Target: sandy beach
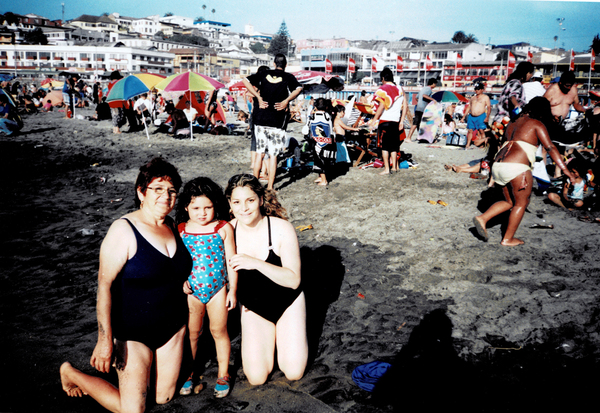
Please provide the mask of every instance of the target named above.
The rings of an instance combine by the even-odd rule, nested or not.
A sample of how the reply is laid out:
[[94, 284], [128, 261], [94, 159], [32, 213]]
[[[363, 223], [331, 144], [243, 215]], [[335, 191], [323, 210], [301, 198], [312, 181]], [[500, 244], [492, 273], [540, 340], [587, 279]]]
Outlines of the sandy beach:
[[[208, 338], [202, 348], [208, 389], [196, 396], [177, 397], [167, 405], [150, 407], [150, 412], [347, 412], [412, 411], [455, 406], [463, 411], [580, 411], [580, 406], [595, 405], [599, 382], [600, 336], [600, 224], [581, 222], [577, 218], [590, 213], [566, 211], [545, 203], [543, 197], [534, 195], [516, 236], [526, 242], [517, 248], [500, 247], [501, 221], [489, 229], [490, 240], [487, 244], [477, 236], [471, 219], [499, 193], [487, 189], [486, 181], [446, 171], [443, 164], [461, 164], [484, 156], [482, 149], [465, 151], [438, 145], [404, 144], [402, 150], [412, 154], [419, 167], [380, 177], [377, 170], [352, 168], [325, 188], [314, 186], [314, 174], [291, 176], [282, 173], [274, 185], [294, 227], [311, 224], [313, 229], [298, 233], [302, 253], [303, 283], [307, 299], [311, 360], [305, 376], [299, 382], [288, 382], [277, 369], [265, 386], [250, 386], [244, 377], [239, 358], [239, 332], [236, 309], [230, 315], [234, 385], [231, 395], [219, 401], [212, 396], [217, 370]], [[164, 134], [112, 134], [111, 123], [64, 118], [62, 111], [26, 116], [24, 130], [16, 137], [0, 136], [0, 166], [2, 170], [0, 307], [3, 384], [0, 412], [104, 412], [90, 397], [71, 399], [61, 389], [58, 368], [66, 360], [86, 372], [93, 373], [89, 360], [97, 338], [95, 307], [99, 246], [111, 223], [134, 208], [134, 182], [140, 166], [159, 154], [177, 167], [184, 181], [206, 175], [224, 187], [231, 175], [250, 171], [249, 140], [239, 136], [196, 135], [196, 140], [176, 140]], [[354, 367], [375, 360], [395, 362], [393, 379], [380, 398], [358, 388], [350, 378]], [[534, 224], [554, 225], [553, 229], [529, 228]], [[297, 124], [291, 135], [301, 138]], [[449, 205], [429, 204], [440, 199]]]

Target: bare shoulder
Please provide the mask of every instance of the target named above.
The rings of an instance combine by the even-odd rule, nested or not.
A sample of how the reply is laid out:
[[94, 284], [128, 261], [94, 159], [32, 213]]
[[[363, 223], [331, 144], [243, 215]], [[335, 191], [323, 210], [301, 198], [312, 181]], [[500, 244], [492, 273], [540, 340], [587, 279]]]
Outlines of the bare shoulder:
[[290, 222], [286, 220], [279, 218], [274, 217], [270, 217], [270, 219], [273, 236], [281, 240], [285, 240], [287, 241], [291, 239], [297, 240], [296, 230]]
[[109, 229], [105, 238], [105, 241], [109, 240], [112, 242], [116, 242], [120, 240], [125, 241], [129, 240], [134, 234], [132, 229], [129, 223], [123, 218], [129, 218], [129, 216], [125, 216], [116, 220], [112, 223]]
[[224, 240], [234, 235], [233, 234], [234, 230], [232, 225], [228, 222], [227, 222], [220, 228], [219, 228], [218, 232]]
[[555, 92], [558, 87], [558, 84], [556, 83], [552, 84], [551, 84], [546, 91], [543, 96], [545, 97], [552, 96]]

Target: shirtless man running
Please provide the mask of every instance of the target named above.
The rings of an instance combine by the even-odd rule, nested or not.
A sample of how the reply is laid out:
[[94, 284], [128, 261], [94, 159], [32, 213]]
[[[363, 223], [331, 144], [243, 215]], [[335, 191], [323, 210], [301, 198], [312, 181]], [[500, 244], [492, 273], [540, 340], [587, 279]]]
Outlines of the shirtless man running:
[[[471, 99], [467, 109], [461, 120], [463, 122], [468, 115], [467, 129], [468, 128], [466, 149], [470, 149], [472, 141], [475, 146], [479, 146], [486, 141], [484, 130], [488, 128], [487, 127], [491, 111], [491, 103], [489, 97], [483, 93], [485, 86], [483, 83], [476, 83], [474, 88], [475, 90], [475, 94]], [[476, 133], [477, 136], [474, 138], [472, 133]]]

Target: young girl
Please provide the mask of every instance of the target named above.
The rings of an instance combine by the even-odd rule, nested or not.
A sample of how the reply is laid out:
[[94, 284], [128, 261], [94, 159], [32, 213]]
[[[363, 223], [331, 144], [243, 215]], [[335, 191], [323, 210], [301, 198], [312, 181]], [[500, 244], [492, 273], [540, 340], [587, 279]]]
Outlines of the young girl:
[[571, 180], [567, 178], [564, 183], [562, 191], [560, 194], [552, 192], [548, 194], [548, 199], [554, 203], [564, 208], [571, 209], [583, 208], [584, 203], [583, 199], [586, 182], [586, 170], [581, 162], [576, 159], [572, 159], [567, 164], [567, 168], [573, 175], [575, 179], [571, 181]]
[[[199, 337], [202, 333], [202, 325], [206, 309], [210, 320], [210, 330], [215, 342], [218, 365], [218, 378], [214, 393], [217, 398], [225, 397], [229, 392], [230, 377], [228, 371], [231, 345], [227, 330], [227, 321], [228, 311], [236, 307], [237, 274], [227, 262], [226, 257], [235, 256], [235, 240], [232, 226], [224, 220], [228, 218], [227, 200], [224, 196], [222, 188], [208, 178], [199, 177], [186, 184], [177, 206], [177, 214], [178, 230], [193, 259], [194, 265], [187, 281], [184, 286], [184, 292], [188, 295], [189, 317], [188, 325], [192, 356], [196, 358]], [[202, 389], [201, 383], [194, 386], [193, 371], [180, 391], [180, 395], [189, 395], [193, 390], [197, 395]], [[229, 282], [229, 292], [226, 287]]]

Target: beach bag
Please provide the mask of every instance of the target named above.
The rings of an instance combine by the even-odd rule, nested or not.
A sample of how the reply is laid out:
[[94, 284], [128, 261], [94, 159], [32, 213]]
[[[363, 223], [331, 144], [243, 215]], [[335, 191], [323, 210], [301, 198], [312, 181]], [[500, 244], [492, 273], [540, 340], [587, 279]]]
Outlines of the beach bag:
[[[453, 132], [448, 138], [447, 136], [446, 144], [449, 145], [454, 146], [465, 147], [467, 142], [467, 136], [456, 132]], [[450, 141], [450, 143], [447, 142]]]
[[376, 384], [387, 371], [391, 368], [391, 364], [379, 361], [374, 361], [355, 368], [352, 373], [352, 380], [362, 389], [369, 392], [373, 392]]

